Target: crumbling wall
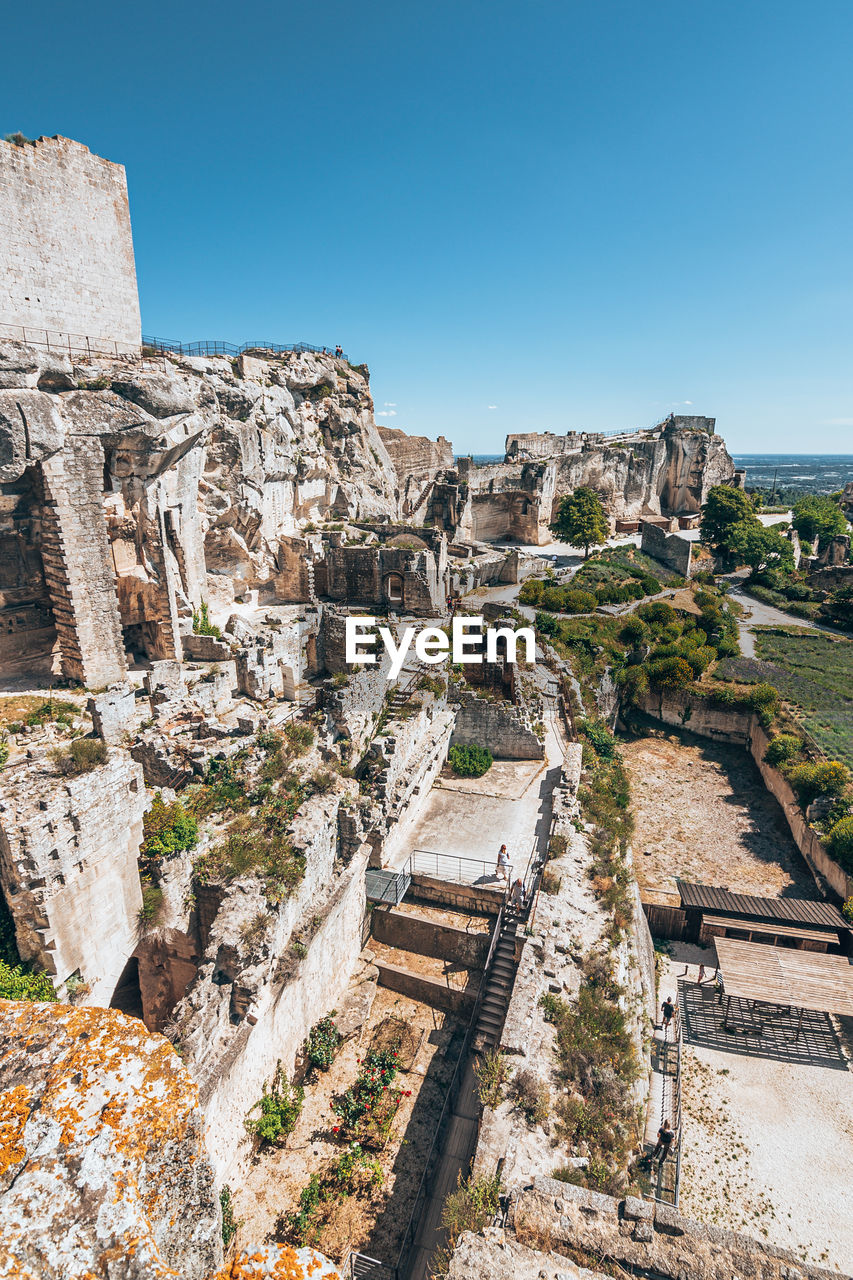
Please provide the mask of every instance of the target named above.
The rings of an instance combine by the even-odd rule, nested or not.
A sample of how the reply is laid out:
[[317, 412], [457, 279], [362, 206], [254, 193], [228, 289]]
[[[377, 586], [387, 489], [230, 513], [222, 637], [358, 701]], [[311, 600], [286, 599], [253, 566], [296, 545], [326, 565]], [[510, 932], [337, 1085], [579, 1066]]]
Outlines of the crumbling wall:
[[7, 335], [44, 342], [46, 329], [53, 345], [62, 348], [71, 334], [78, 350], [80, 335], [109, 341], [108, 349], [138, 351], [141, 341], [141, 325], [126, 180], [124, 167], [92, 154], [86, 146], [58, 135], [21, 146], [0, 142], [0, 323], [24, 327]]
[[451, 744], [488, 746], [494, 757], [501, 759], [544, 759], [544, 743], [537, 735], [522, 709], [502, 699], [479, 697], [473, 691], [454, 686], [453, 699], [459, 703]]
[[675, 533], [669, 534], [657, 525], [648, 521], [641, 521], [641, 550], [659, 561], [686, 579], [691, 573], [692, 543]]
[[60, 777], [47, 759], [17, 766], [4, 773], [3, 797], [0, 801], [0, 882], [14, 921], [20, 955], [48, 971], [58, 988], [74, 973], [89, 984], [88, 1003], [108, 1006], [121, 973], [137, 944], [137, 914], [142, 903], [136, 857], [142, 840], [142, 817], [147, 804], [141, 767], [123, 751], [112, 747], [107, 763], [77, 776]]

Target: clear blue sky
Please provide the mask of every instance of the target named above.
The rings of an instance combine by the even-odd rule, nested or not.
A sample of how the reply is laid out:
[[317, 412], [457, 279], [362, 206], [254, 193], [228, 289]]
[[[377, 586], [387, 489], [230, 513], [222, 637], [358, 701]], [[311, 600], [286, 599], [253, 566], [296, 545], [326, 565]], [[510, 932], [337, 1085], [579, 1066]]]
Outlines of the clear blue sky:
[[733, 451], [853, 452], [853, 124], [850, 65], [853, 28], [852, 0], [653, 0], [489, 0], [296, 4], [58, 4], [48, 0], [36, 12], [19, 5], [4, 15], [0, 131], [68, 135], [127, 167], [144, 330], [165, 337], [299, 340], [342, 345], [355, 361], [368, 361], [380, 421], [418, 433], [449, 436], [459, 451], [498, 452], [507, 430], [607, 429], [651, 423], [671, 409], [713, 415]]

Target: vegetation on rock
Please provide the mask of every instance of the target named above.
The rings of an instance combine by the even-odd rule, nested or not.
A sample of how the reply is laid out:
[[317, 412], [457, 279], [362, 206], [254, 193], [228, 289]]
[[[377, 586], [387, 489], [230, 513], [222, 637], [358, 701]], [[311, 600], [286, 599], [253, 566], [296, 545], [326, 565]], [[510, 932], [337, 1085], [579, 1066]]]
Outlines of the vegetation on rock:
[[457, 775], [468, 777], [479, 777], [484, 775], [491, 767], [493, 763], [492, 753], [486, 748], [473, 744], [467, 745], [457, 744], [450, 747], [448, 754], [448, 760], [451, 767]]

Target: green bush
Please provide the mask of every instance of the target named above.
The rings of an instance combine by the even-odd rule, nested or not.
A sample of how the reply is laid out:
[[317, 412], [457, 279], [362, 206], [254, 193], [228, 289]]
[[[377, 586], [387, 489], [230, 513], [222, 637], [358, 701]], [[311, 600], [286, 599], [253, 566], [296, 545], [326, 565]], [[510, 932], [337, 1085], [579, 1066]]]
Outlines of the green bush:
[[676, 622], [676, 614], [674, 609], [664, 601], [655, 601], [639, 607], [636, 612], [639, 617], [655, 629], [670, 626]]
[[143, 819], [144, 840], [140, 854], [141, 858], [158, 860], [175, 856], [179, 852], [191, 849], [196, 844], [198, 837], [198, 823], [179, 800], [169, 805], [163, 802], [162, 793], [158, 791]]
[[194, 634], [210, 636], [217, 639], [221, 639], [221, 629], [211, 622], [208, 612], [208, 606], [206, 601], [202, 600], [199, 611], [193, 613], [193, 630]]
[[802, 740], [794, 734], [782, 733], [777, 735], [769, 742], [763, 759], [768, 763], [775, 766], [785, 763], [793, 759], [801, 753], [803, 746]]
[[587, 718], [582, 718], [578, 723], [579, 730], [589, 741], [600, 758], [609, 760], [614, 757], [616, 750], [616, 740], [604, 723]]
[[[247, 1130], [268, 1144], [282, 1144], [295, 1127], [302, 1109], [304, 1091], [303, 1087], [293, 1088], [278, 1062], [271, 1086], [263, 1085], [262, 1096], [250, 1109], [249, 1115], [244, 1122]], [[252, 1119], [251, 1112], [260, 1108], [260, 1116]]]
[[0, 958], [0, 998], [10, 1000], [23, 1000], [39, 1002], [51, 1002], [57, 999], [52, 983], [46, 974], [30, 972], [27, 965], [10, 965]]
[[222, 1214], [222, 1224], [221, 1228], [223, 1247], [227, 1251], [238, 1229], [240, 1222], [234, 1215], [231, 1192], [228, 1184], [224, 1184], [220, 1192], [219, 1197]]
[[450, 747], [448, 758], [451, 767], [458, 776], [471, 777], [479, 777], [484, 775], [493, 764], [493, 755], [487, 748], [475, 744], [465, 745], [457, 744]]
[[305, 1042], [304, 1049], [305, 1056], [312, 1067], [318, 1070], [329, 1070], [343, 1038], [333, 1019], [334, 1009], [331, 1014], [324, 1017], [312, 1027]]
[[67, 776], [84, 774], [107, 762], [109, 755], [106, 743], [100, 739], [80, 738], [72, 742], [67, 749], [57, 748], [52, 753], [52, 758], [60, 772]]
[[39, 727], [50, 721], [54, 721], [63, 724], [69, 724], [73, 716], [79, 715], [80, 709], [73, 703], [51, 698], [26, 714], [25, 724], [32, 727]]
[[853, 873], [853, 816], [848, 816], [839, 820], [830, 830], [828, 841], [828, 847], [831, 854], [846, 871]]
[[620, 638], [626, 643], [635, 647], [648, 638], [649, 629], [646, 623], [633, 613], [626, 620], [620, 631]]
[[820, 795], [840, 796], [850, 783], [850, 770], [840, 761], [823, 761], [815, 763], [804, 763], [793, 767], [787, 774], [788, 779], [804, 808]]
[[594, 611], [598, 603], [597, 596], [590, 592], [580, 589], [564, 589], [563, 604], [563, 612], [575, 615]]
[[7, 762], [9, 758], [10, 750], [8, 743], [4, 741], [0, 741], [0, 768], [2, 768]]
[[518, 598], [521, 603], [527, 605], [538, 605], [541, 600], [545, 584], [542, 580], [529, 578], [522, 585]]
[[152, 883], [149, 877], [143, 875], [141, 879], [142, 891], [142, 904], [138, 910], [137, 917], [139, 924], [144, 926], [153, 922], [159, 914], [163, 904], [163, 892], [160, 887]]
[[677, 689], [686, 687], [692, 683], [694, 676], [691, 667], [685, 659], [679, 656], [668, 656], [649, 663], [647, 669], [649, 682], [657, 688]]

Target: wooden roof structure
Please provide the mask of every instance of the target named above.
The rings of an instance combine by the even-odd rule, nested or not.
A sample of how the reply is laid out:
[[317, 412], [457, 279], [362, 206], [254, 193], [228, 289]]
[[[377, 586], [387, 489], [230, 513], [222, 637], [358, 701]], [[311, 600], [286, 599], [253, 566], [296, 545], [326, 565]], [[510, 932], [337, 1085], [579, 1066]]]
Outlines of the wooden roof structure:
[[726, 995], [746, 1000], [853, 1017], [853, 967], [845, 956], [775, 947], [717, 936], [714, 941]]
[[703, 914], [701, 923], [706, 924], [775, 936], [831, 943], [837, 941], [837, 937], [827, 931], [796, 925], [781, 924], [771, 920], [754, 921], [739, 917], [729, 917], [713, 914]]
[[733, 893], [727, 889], [688, 882], [678, 879], [677, 884], [682, 908], [691, 908], [731, 916], [744, 916], [790, 924], [803, 924], [830, 930], [846, 929], [850, 927], [836, 907], [827, 902], [789, 897], [766, 898]]

